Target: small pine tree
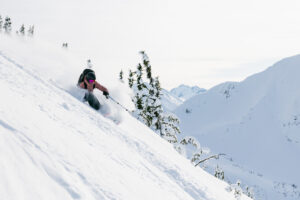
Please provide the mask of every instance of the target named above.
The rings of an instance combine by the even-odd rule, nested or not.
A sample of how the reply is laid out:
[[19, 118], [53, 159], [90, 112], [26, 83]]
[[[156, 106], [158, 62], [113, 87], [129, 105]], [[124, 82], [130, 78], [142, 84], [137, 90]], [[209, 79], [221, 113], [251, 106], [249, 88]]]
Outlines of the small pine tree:
[[196, 141], [198, 140], [192, 137], [186, 137], [182, 139], [180, 143], [180, 144], [185, 145], [191, 144], [193, 146], [198, 149], [200, 148], [200, 145], [198, 141]]
[[144, 86], [143, 80], [142, 79], [143, 73], [143, 69], [140, 63], [137, 67], [137, 69], [135, 73], [136, 75], [136, 86], [139, 91], [143, 90]]
[[88, 59], [87, 62], [87, 68], [91, 69], [93, 66], [93, 65], [90, 59]]
[[191, 158], [191, 162], [194, 163], [195, 163], [200, 160], [203, 153], [203, 152], [200, 148], [200, 151], [196, 151], [195, 154], [194, 152]]
[[240, 200], [242, 195], [243, 191], [241, 187], [241, 182], [239, 180], [235, 183], [237, 184], [231, 184], [227, 189], [227, 191], [232, 192], [233, 190], [235, 198], [238, 200]]
[[246, 190], [244, 193], [245, 194], [252, 199], [255, 199], [254, 195], [253, 188], [250, 187], [248, 186], [247, 185]]
[[214, 176], [219, 179], [224, 180], [225, 179], [224, 172], [217, 164], [217, 167], [216, 167]]
[[121, 70], [119, 74], [119, 80], [123, 83], [124, 82], [123, 77], [123, 71]]
[[29, 36], [33, 36], [34, 34], [34, 25], [30, 26], [29, 25], [28, 34]]
[[134, 76], [135, 73], [134, 72], [130, 70], [129, 73], [128, 83], [130, 88], [134, 88], [133, 87], [135, 81]]
[[6, 33], [10, 34], [12, 30], [12, 23], [10, 17], [6, 17], [5, 20], [3, 27], [3, 29], [4, 29]]
[[63, 42], [62, 47], [67, 49], [68, 47], [68, 43], [64, 43]]
[[152, 72], [152, 68], [150, 64], [149, 58], [145, 52], [143, 51], [141, 51], [140, 54], [142, 55], [143, 59], [143, 64], [145, 67], [147, 78], [149, 80], [149, 84], [153, 87], [153, 83]]
[[178, 141], [177, 134], [180, 134], [180, 131], [178, 127], [179, 125], [179, 121], [177, 117], [175, 115], [171, 114], [164, 114], [161, 124], [162, 124], [161, 132], [163, 136], [168, 142], [173, 143], [177, 143]]
[[23, 23], [19, 30], [19, 33], [24, 36], [25, 34], [25, 27]]
[[238, 180], [234, 187], [234, 194], [236, 199], [240, 200], [241, 198], [242, 193], [241, 182]]

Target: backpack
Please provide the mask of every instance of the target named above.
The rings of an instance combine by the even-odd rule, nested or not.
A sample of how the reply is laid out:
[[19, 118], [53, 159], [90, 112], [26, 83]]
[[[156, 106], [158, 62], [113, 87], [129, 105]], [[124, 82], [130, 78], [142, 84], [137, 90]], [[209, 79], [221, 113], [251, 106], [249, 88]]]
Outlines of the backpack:
[[87, 73], [91, 73], [90, 72], [95, 74], [95, 72], [91, 69], [85, 69], [81, 74], [78, 81], [78, 85], [85, 80], [84, 79], [84, 78]]

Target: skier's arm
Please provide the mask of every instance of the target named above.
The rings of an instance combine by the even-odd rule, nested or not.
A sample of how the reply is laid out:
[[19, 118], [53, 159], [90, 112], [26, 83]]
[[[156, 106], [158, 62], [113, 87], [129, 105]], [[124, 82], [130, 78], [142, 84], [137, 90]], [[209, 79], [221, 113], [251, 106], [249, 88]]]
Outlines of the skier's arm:
[[78, 84], [79, 86], [80, 87], [84, 89], [85, 89], [84, 82], [82, 82]]
[[79, 87], [83, 88], [81, 89], [86, 89], [91, 92], [92, 90], [93, 92], [93, 84], [89, 84], [86, 80], [85, 78], [84, 81], [79, 84]]
[[96, 88], [102, 91], [103, 92], [107, 92], [108, 94], [108, 92], [107, 88], [106, 88], [97, 82], [95, 82], [95, 88]]

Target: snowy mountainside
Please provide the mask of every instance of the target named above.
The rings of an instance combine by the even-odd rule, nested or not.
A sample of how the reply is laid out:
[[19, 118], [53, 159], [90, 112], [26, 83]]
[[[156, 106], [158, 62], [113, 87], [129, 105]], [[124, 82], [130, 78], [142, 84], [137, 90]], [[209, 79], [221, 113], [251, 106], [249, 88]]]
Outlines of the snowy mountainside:
[[162, 97], [161, 102], [164, 109], [168, 111], [173, 111], [175, 109], [184, 102], [183, 100], [172, 94], [168, 91], [164, 89], [162, 89]]
[[179, 98], [183, 101], [185, 101], [196, 95], [203, 93], [207, 90], [206, 89], [200, 88], [197, 86], [188, 86], [183, 84], [179, 86], [170, 90], [170, 93], [175, 96]]
[[224, 161], [223, 166], [227, 170], [229, 177], [238, 177], [244, 182], [252, 185], [260, 194], [260, 199], [280, 200], [285, 199], [293, 200], [300, 199], [300, 173], [298, 173], [300, 166], [300, 159], [298, 159], [300, 152], [300, 139], [299, 135], [300, 131], [299, 121], [300, 111], [300, 93], [299, 89], [300, 81], [299, 77], [300, 71], [300, 55], [298, 55], [281, 60], [265, 71], [251, 76], [242, 82], [228, 82], [217, 86], [200, 95], [190, 99], [177, 108], [175, 112], [181, 121], [181, 129], [184, 134], [196, 137], [202, 145], [210, 147], [212, 151], [225, 153], [231, 158]]
[[[0, 109], [0, 199], [10, 200], [27, 199], [64, 199], [185, 199], [218, 199], [222, 200], [235, 199], [233, 192], [226, 191], [228, 185], [205, 172], [200, 168], [195, 168], [191, 163], [176, 152], [171, 145], [126, 113], [123, 113], [124, 117], [119, 127], [67, 92], [71, 83], [76, 84], [79, 70], [74, 64], [77, 56], [48, 46], [42, 50], [43, 43], [36, 41], [21, 41], [15, 42], [16, 38], [8, 38], [0, 36], [0, 90], [2, 94]], [[242, 195], [242, 199], [249, 199]], [[67, 76], [62, 73], [68, 72]]]

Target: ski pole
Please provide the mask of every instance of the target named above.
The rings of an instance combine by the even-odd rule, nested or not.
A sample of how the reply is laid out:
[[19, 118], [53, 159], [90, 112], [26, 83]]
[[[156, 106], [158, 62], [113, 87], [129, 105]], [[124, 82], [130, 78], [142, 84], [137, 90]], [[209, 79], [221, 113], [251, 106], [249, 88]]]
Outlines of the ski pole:
[[122, 105], [117, 101], [110, 96], [108, 96], [111, 100], [120, 106], [125, 110], [131, 114], [131, 111], [130, 111], [125, 107]]

